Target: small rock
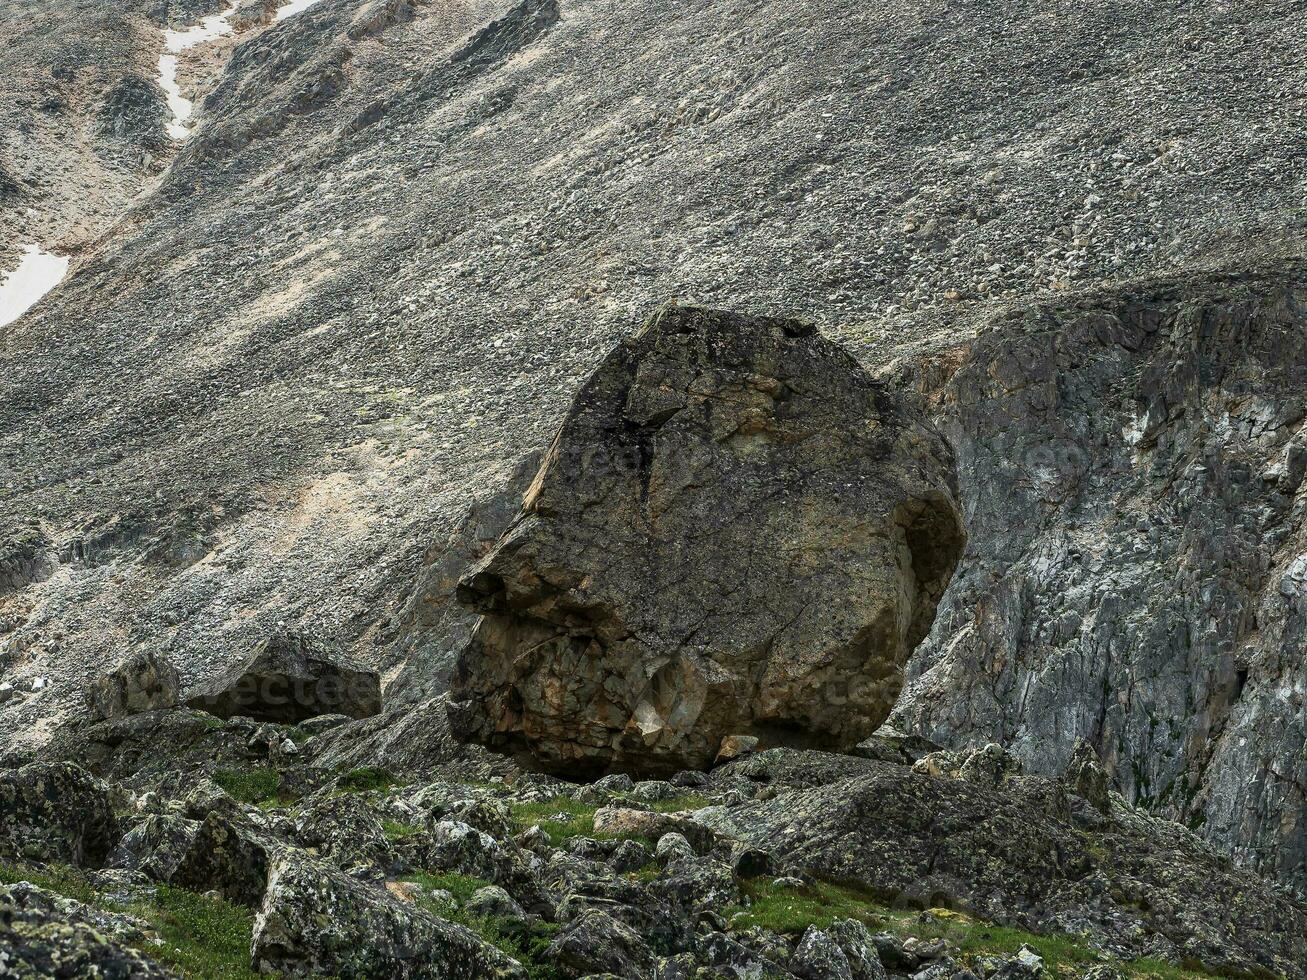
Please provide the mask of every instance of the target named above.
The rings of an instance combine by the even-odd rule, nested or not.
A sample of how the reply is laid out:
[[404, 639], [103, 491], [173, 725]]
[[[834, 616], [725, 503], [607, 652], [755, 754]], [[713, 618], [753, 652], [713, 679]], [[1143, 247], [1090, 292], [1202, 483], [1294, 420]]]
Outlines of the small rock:
[[611, 855], [608, 862], [613, 869], [619, 873], [626, 873], [638, 870], [648, 864], [651, 858], [649, 851], [643, 844], [634, 840], [625, 840], [620, 842]]
[[751, 754], [756, 750], [759, 743], [758, 737], [745, 735], [729, 735], [722, 739], [715, 760], [715, 764], [721, 764]]
[[634, 787], [634, 782], [628, 774], [618, 773], [606, 776], [598, 780], [593, 784], [596, 788], [608, 793], [623, 793], [631, 791]]
[[176, 708], [180, 702], [179, 694], [181, 683], [177, 670], [169, 661], [152, 650], [144, 650], [133, 654], [116, 669], [90, 683], [87, 693], [88, 708], [96, 719], [112, 719], [153, 710]]
[[664, 867], [673, 861], [685, 858], [693, 858], [695, 853], [689, 842], [682, 834], [675, 832], [668, 832], [659, 839], [656, 846], [655, 855], [659, 864]]
[[828, 934], [811, 925], [805, 932], [789, 963], [789, 968], [792, 973], [803, 980], [853, 980], [852, 969], [846, 956], [839, 946]]
[[506, 890], [499, 886], [492, 885], [479, 888], [468, 898], [463, 910], [469, 915], [499, 919], [522, 920], [527, 919], [527, 914], [520, 904], [513, 899]]

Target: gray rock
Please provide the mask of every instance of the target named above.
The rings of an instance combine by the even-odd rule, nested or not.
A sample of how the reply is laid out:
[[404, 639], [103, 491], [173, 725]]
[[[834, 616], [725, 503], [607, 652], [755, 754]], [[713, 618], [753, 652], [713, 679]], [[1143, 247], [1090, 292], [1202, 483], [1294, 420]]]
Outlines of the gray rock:
[[294, 854], [279, 859], [269, 875], [267, 892], [254, 925], [251, 961], [263, 972], [279, 971], [290, 978], [332, 974], [346, 980], [364, 980], [375, 977], [416, 978], [440, 977], [455, 980], [525, 980], [525, 971], [513, 960], [462, 926], [454, 925], [325, 865]]
[[[1124, 807], [1090, 835], [1074, 822], [1062, 782], [1032, 777], [1011, 777], [1000, 785], [926, 775], [894, 764], [852, 759], [860, 770], [834, 780], [825, 754], [774, 749], [742, 763], [798, 785], [773, 797], [699, 811], [695, 818], [720, 834], [771, 852], [782, 864], [819, 876], [864, 887], [884, 900], [965, 908], [990, 921], [1036, 930], [1082, 934], [1123, 956], [1167, 956], [1206, 964], [1210, 970], [1263, 970], [1303, 978], [1299, 963], [1307, 962], [1307, 905], [1248, 871], [1233, 868], [1184, 827]], [[820, 780], [801, 778], [806, 759]]]
[[476, 890], [468, 899], [464, 905], [463, 910], [468, 915], [505, 920], [524, 920], [528, 915], [521, 905], [501, 886], [491, 885]]
[[1099, 811], [1105, 814], [1110, 811], [1110, 786], [1109, 779], [1093, 746], [1084, 740], [1077, 740], [1063, 775], [1064, 780], [1072, 791], [1095, 807]]
[[1302, 810], [1307, 719], [1284, 693], [1307, 684], [1302, 650], [1307, 642], [1307, 529], [1301, 448], [1307, 443], [1307, 325], [1300, 263], [1256, 271], [1176, 276], [1066, 301], [1029, 304], [997, 319], [942, 372], [919, 376], [936, 420], [957, 450], [962, 497], [968, 502], [969, 557], [951, 586], [932, 634], [916, 654], [894, 724], [952, 747], [994, 741], [1006, 745], [1032, 773], [1061, 776], [1080, 738], [1101, 749], [1103, 771], [1126, 800], [1185, 823], [1248, 866], [1307, 889], [1307, 820], [1283, 821], [1280, 814]]
[[16, 770], [0, 771], [0, 858], [66, 863], [87, 867], [101, 867], [121, 835], [121, 829], [112, 808], [108, 786], [72, 763], [34, 763]]
[[243, 819], [223, 815], [217, 811], [208, 813], [190, 840], [170, 877], [171, 883], [201, 893], [214, 892], [231, 902], [257, 909], [263, 899], [267, 887], [269, 871], [274, 859], [286, 847]]
[[849, 961], [837, 942], [829, 934], [811, 925], [804, 933], [789, 963], [789, 970], [804, 980], [853, 980], [853, 973]]
[[88, 690], [88, 702], [92, 715], [98, 719], [111, 719], [153, 710], [172, 708], [179, 706], [180, 676], [171, 662], [153, 650], [143, 650], [133, 654], [116, 669], [92, 682]]
[[724, 737], [737, 734], [849, 748], [880, 726], [898, 693], [904, 659], [926, 633], [965, 541], [952, 487], [952, 458], [944, 441], [838, 347], [806, 323], [667, 306], [608, 356], [579, 393], [524, 503], [523, 513], [484, 561], [459, 583], [459, 598], [483, 614], [455, 674], [451, 719], [458, 734], [504, 750], [529, 749], [544, 766], [569, 771], [666, 771], [711, 763]]
[[618, 843], [610, 856], [608, 861], [613, 870], [619, 873], [633, 872], [647, 865], [651, 859], [650, 852], [644, 844], [634, 840], [625, 840]]
[[655, 855], [659, 864], [664, 866], [673, 861], [695, 857], [695, 852], [686, 837], [680, 833], [674, 831], [663, 834], [657, 841]]
[[373, 865], [388, 870], [395, 860], [395, 853], [376, 814], [364, 801], [354, 794], [316, 800], [294, 815], [294, 830], [300, 844], [313, 849], [342, 868]]
[[124, 834], [106, 861], [108, 867], [132, 871], [139, 871], [155, 881], [170, 881], [178, 866], [186, 856], [200, 827], [200, 822], [173, 814], [146, 814]]
[[590, 909], [571, 921], [551, 943], [545, 953], [546, 959], [576, 974], [595, 973], [611, 973], [629, 980], [640, 980], [651, 975], [656, 961], [645, 941], [630, 927], [599, 910]]
[[132, 946], [143, 943], [144, 936], [126, 922], [117, 936], [105, 927], [105, 914], [26, 883], [12, 885], [0, 885], [0, 976], [19, 978], [68, 978], [94, 977], [109, 980], [170, 980], [180, 975], [162, 966]]
[[847, 960], [853, 980], [888, 980], [888, 972], [880, 960], [877, 946], [871, 932], [863, 922], [855, 919], [843, 919], [835, 922], [825, 931], [838, 945]]

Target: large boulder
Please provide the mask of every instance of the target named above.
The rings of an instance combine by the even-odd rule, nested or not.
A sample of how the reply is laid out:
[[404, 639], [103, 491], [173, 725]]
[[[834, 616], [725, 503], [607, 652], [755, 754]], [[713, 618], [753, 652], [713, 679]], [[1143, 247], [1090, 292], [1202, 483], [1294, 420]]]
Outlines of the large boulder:
[[88, 690], [88, 707], [96, 719], [112, 719], [154, 710], [173, 708], [179, 706], [180, 677], [175, 667], [166, 659], [149, 650], [144, 650], [132, 655], [116, 669], [92, 681]]
[[905, 658], [926, 633], [965, 541], [955, 496], [953, 458], [944, 440], [845, 352], [805, 322], [729, 314], [671, 305], [609, 354], [578, 395], [524, 502], [523, 511], [492, 552], [459, 583], [459, 599], [484, 615], [456, 667], [451, 718], [459, 735], [506, 751], [529, 750], [544, 767], [577, 775], [615, 769], [667, 772], [711, 764], [725, 736], [755, 735], [764, 746], [789, 743], [847, 748], [871, 734], [886, 717], [900, 689]]
[[16, 770], [0, 771], [0, 858], [66, 863], [89, 867], [101, 867], [120, 836], [120, 828], [112, 808], [108, 787], [83, 769], [71, 763], [33, 763]]
[[186, 704], [226, 719], [237, 715], [290, 725], [323, 714], [343, 714], [356, 719], [378, 714], [381, 709], [379, 674], [347, 663], [342, 656], [295, 632], [279, 631], [257, 646], [243, 663], [201, 685]]

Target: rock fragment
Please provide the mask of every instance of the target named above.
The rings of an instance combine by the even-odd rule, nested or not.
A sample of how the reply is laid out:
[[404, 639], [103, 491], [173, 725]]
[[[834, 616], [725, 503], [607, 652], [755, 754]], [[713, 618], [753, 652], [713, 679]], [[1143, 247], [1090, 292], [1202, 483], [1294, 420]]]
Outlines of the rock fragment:
[[88, 704], [93, 716], [100, 720], [112, 719], [154, 710], [178, 707], [179, 702], [180, 677], [175, 667], [165, 658], [152, 650], [142, 650], [132, 655], [116, 669], [92, 681], [88, 690]]
[[112, 808], [108, 787], [81, 768], [71, 763], [33, 763], [16, 770], [0, 771], [0, 858], [66, 863], [87, 867], [101, 867], [119, 837], [120, 829]]

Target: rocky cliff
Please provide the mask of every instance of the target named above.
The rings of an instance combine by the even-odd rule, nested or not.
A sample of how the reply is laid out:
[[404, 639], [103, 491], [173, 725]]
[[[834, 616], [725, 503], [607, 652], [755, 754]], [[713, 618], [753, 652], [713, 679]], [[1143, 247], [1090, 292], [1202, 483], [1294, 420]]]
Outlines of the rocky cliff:
[[915, 378], [956, 451], [971, 540], [967, 558], [913, 667], [916, 679], [897, 712], [900, 726], [949, 742], [994, 740], [1010, 744], [1029, 765], [1047, 772], [1063, 766], [1077, 737], [1089, 740], [1102, 752], [1117, 785], [1130, 799], [1185, 822], [1244, 861], [1302, 887], [1307, 886], [1307, 828], [1298, 817], [1307, 803], [1306, 663], [1303, 656], [1307, 428], [1307, 284], [1301, 264], [1254, 274], [1173, 280], [1014, 312], [966, 345], [921, 365]]

